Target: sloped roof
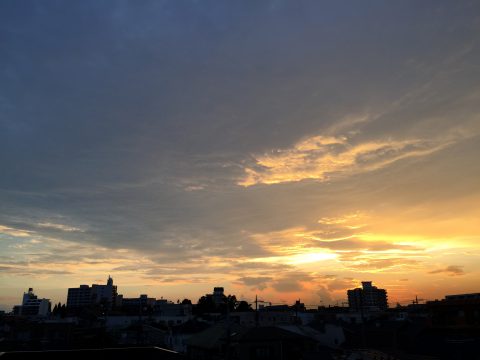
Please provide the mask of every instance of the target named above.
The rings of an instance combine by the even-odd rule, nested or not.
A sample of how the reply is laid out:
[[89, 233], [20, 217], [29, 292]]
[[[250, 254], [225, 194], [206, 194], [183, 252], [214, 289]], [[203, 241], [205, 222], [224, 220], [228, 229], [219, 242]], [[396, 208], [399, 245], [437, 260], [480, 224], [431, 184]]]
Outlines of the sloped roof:
[[239, 342], [269, 341], [288, 340], [305, 340], [312, 341], [309, 337], [290, 331], [277, 327], [271, 326], [266, 327], [257, 327], [249, 329], [244, 335], [240, 337]]
[[315, 337], [319, 337], [317, 336], [324, 334], [319, 331], [311, 327], [303, 325], [280, 325], [282, 324], [276, 326], [280, 328], [291, 332], [311, 338], [315, 339]]
[[[224, 323], [219, 323], [208, 328], [198, 333], [191, 336], [187, 341], [188, 346], [196, 347], [206, 349], [213, 349], [220, 346], [221, 342], [226, 340], [227, 332], [227, 325]], [[245, 332], [245, 328], [239, 325], [235, 324], [230, 324], [230, 336], [234, 337], [241, 333]]]
[[114, 358], [131, 357], [137, 360], [154, 358], [162, 360], [179, 359], [183, 359], [185, 356], [173, 351], [156, 347], [129, 347], [127, 348], [116, 348], [94, 349], [57, 350], [39, 351], [19, 351], [0, 353], [0, 359], [4, 360], [13, 359], [24, 359], [30, 357], [34, 358], [63, 359], [71, 357], [76, 359], [76, 356], [83, 357], [101, 358], [105, 359], [110, 358]]

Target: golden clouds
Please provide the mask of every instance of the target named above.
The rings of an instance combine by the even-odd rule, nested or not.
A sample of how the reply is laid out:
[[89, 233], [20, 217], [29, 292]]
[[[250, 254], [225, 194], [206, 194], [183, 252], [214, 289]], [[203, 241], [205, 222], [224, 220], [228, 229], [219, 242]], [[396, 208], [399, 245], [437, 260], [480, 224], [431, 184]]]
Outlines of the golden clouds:
[[27, 230], [19, 229], [14, 228], [1, 225], [0, 226], [0, 234], [4, 234], [9, 236], [18, 237], [27, 237], [31, 236], [32, 232]]
[[[303, 283], [304, 288], [320, 292], [325, 300], [332, 296], [344, 296], [343, 286], [351, 286], [344, 279], [366, 280], [371, 279], [389, 284], [389, 293], [393, 299], [404, 301], [416, 293], [426, 296], [453, 291], [455, 284], [438, 284], [443, 278], [453, 276], [465, 286], [473, 286], [476, 273], [474, 263], [476, 254], [472, 250], [478, 248], [478, 221], [472, 221], [479, 211], [472, 211], [472, 206], [478, 198], [473, 195], [467, 205], [462, 201], [464, 212], [449, 202], [429, 206], [425, 204], [415, 209], [383, 206], [379, 209], [375, 208], [333, 213], [327, 216], [328, 212], [317, 220], [306, 225], [276, 231], [250, 235], [252, 239], [265, 250], [271, 253], [271, 258], [262, 260], [280, 264], [284, 263], [292, 266], [293, 271], [304, 271], [313, 280]], [[334, 283], [330, 289], [331, 279], [323, 279], [320, 275], [332, 273], [342, 289], [336, 291]], [[406, 277], [411, 279], [407, 289], [404, 285], [395, 287], [396, 282]], [[274, 288], [278, 291], [295, 290], [294, 285]], [[271, 285], [279, 277], [284, 275], [272, 276]], [[452, 216], [451, 211], [458, 212], [458, 216]], [[458, 226], [463, 226], [464, 230], [456, 231]], [[468, 227], [465, 223], [466, 219], [472, 223]], [[439, 234], [437, 227], [443, 230], [443, 234]]]
[[407, 158], [425, 156], [440, 150], [453, 143], [454, 138], [450, 137], [437, 140], [413, 139], [396, 140], [390, 139], [370, 141], [355, 143], [350, 139], [344, 136], [333, 136], [329, 137], [319, 136], [313, 136], [297, 142], [292, 148], [273, 151], [269, 153], [254, 156], [255, 164], [245, 167], [245, 176], [237, 184], [247, 187], [258, 184], [273, 184], [311, 179], [322, 181], [329, 179], [332, 175], [351, 174], [376, 170], [386, 166], [396, 161]]
[[[329, 237], [331, 230], [326, 230], [324, 234], [322, 229], [309, 230], [305, 228], [294, 228], [265, 234], [253, 234], [251, 238], [266, 250], [271, 253], [271, 257], [256, 259], [265, 262], [282, 263], [291, 265], [300, 266], [311, 263], [315, 263], [320, 266], [322, 261], [333, 261], [344, 270], [361, 271], [369, 272], [390, 271], [395, 268], [403, 268], [416, 266], [420, 259], [427, 257], [426, 248], [414, 243], [408, 243], [383, 235], [374, 235], [367, 233], [356, 233], [340, 238], [333, 238]], [[341, 223], [346, 229], [351, 229], [350, 225]]]
[[43, 223], [39, 223], [36, 225], [42, 228], [45, 228], [63, 231], [68, 232], [83, 232], [85, 231], [77, 227], [61, 224], [53, 223], [49, 222], [45, 222]]
[[[464, 239], [454, 238], [447, 236], [441, 238], [428, 234], [428, 228], [423, 227], [424, 231], [414, 235], [408, 233], [404, 234], [400, 231], [404, 218], [398, 217], [396, 222], [393, 214], [388, 223], [397, 230], [395, 234], [384, 232], [385, 228], [378, 225], [383, 223], [385, 218], [382, 214], [378, 214], [356, 211], [342, 216], [322, 217], [317, 224], [313, 224], [309, 227], [296, 227], [268, 233], [258, 234], [252, 234], [251, 238], [272, 256], [261, 259], [265, 262], [282, 263], [318, 271], [327, 269], [332, 266], [341, 271], [349, 273], [387, 273], [391, 276], [411, 271], [422, 271], [426, 274], [434, 262], [439, 260], [439, 256], [449, 250], [456, 252], [462, 247], [468, 248], [472, 244]], [[453, 273], [456, 269], [448, 268], [437, 273]]]
[[[115, 250], [92, 244], [75, 242], [43, 234], [37, 231], [16, 228], [0, 225], [0, 235], [4, 234], [10, 236], [2, 238], [4, 247], [0, 261], [0, 271], [3, 276], [8, 276], [9, 280], [18, 277], [25, 277], [37, 279], [47, 279], [55, 277], [55, 281], [59, 281], [59, 276], [79, 277], [92, 275], [96, 276], [104, 272], [108, 272], [121, 265], [128, 265], [137, 266], [145, 261], [138, 254], [126, 249]], [[48, 223], [49, 224], [34, 224], [41, 228], [45, 228], [59, 230], [67, 232], [80, 231], [80, 229], [69, 227], [64, 225]]]

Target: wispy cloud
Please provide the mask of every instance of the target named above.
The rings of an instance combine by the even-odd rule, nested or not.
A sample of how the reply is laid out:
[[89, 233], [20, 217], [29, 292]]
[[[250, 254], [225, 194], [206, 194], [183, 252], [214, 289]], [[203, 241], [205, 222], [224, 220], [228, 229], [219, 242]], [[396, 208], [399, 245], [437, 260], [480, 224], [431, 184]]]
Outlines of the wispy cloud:
[[57, 230], [68, 232], [84, 232], [84, 230], [77, 227], [75, 227], [67, 225], [54, 223], [49, 222], [46, 222], [42, 223], [38, 223], [37, 225], [42, 228], [45, 228]]
[[274, 184], [299, 181], [309, 179], [324, 181], [335, 175], [346, 174], [352, 174], [376, 170], [382, 168], [402, 159], [427, 156], [448, 146], [455, 142], [455, 137], [449, 136], [437, 140], [421, 139], [405, 139], [401, 140], [389, 139], [381, 139], [354, 143], [353, 139], [343, 136], [325, 137], [320, 135], [307, 138], [297, 143], [290, 148], [275, 150], [269, 153], [254, 156], [254, 165], [244, 167], [245, 175], [237, 184], [247, 187], [258, 184]]
[[3, 234], [15, 237], [28, 237], [32, 235], [32, 232], [27, 230], [19, 229], [14, 228], [1, 225], [0, 226], [0, 234]]
[[452, 276], [460, 276], [465, 274], [465, 272], [463, 268], [463, 266], [454, 265], [450, 265], [445, 268], [438, 269], [430, 271], [429, 270], [429, 274], [446, 274]]

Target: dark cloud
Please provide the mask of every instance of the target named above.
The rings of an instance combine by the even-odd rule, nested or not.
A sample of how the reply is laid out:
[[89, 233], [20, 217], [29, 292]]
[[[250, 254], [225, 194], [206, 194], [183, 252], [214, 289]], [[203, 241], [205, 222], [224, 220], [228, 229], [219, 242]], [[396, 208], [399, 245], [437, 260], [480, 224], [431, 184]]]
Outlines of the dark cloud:
[[303, 290], [304, 288], [300, 281], [296, 279], [290, 278], [282, 278], [272, 283], [272, 286], [276, 291], [281, 292], [297, 292]]
[[263, 290], [268, 286], [268, 282], [272, 281], [274, 279], [271, 277], [244, 277], [237, 279], [238, 282], [249, 287], [253, 287], [255, 289]]
[[354, 287], [355, 287], [355, 283], [352, 279], [336, 279], [330, 282], [327, 287], [329, 291], [334, 291], [350, 289]]
[[386, 269], [398, 266], [402, 267], [403, 265], [408, 267], [418, 265], [419, 261], [415, 259], [395, 258], [384, 258], [386, 259], [378, 258], [367, 260], [365, 266], [361, 265], [355, 266], [356, 265], [350, 266], [354, 267], [372, 269]]
[[161, 283], [170, 284], [204, 284], [209, 282], [214, 281], [214, 278], [201, 276], [202, 277], [178, 277], [172, 276], [174, 277], [156, 276], [145, 277], [146, 280], [153, 280], [157, 281]]
[[305, 272], [298, 271], [296, 272], [292, 272], [288, 273], [276, 278], [274, 282], [270, 283], [272, 288], [279, 292], [295, 292], [300, 291], [304, 289], [303, 282], [311, 282], [315, 280], [315, 276], [309, 273]]
[[463, 266], [454, 265], [450, 265], [445, 268], [429, 271], [429, 274], [446, 274], [452, 276], [460, 276], [465, 274], [465, 271], [463, 270]]
[[318, 295], [320, 299], [320, 303], [323, 305], [331, 304], [333, 301], [333, 299], [329, 290], [324, 286], [319, 286], [317, 291], [317, 295]]
[[415, 246], [409, 245], [395, 244], [390, 242], [384, 241], [368, 241], [357, 239], [347, 239], [349, 240], [327, 241], [318, 241], [312, 242], [312, 246], [313, 246], [335, 250], [366, 250], [375, 251], [396, 250], [423, 251], [423, 249]]
[[66, 275], [73, 274], [72, 272], [61, 269], [57, 270], [40, 268], [30, 267], [26, 267], [4, 266], [0, 266], [0, 272], [5, 273], [9, 275], [32, 276], [43, 275]]

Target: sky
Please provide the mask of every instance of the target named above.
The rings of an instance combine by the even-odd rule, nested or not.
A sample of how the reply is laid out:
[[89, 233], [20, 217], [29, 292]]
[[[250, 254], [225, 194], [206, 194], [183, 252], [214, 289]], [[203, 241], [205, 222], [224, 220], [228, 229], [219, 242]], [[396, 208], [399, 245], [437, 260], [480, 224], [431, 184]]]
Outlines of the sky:
[[240, 299], [290, 303], [297, 299], [311, 305], [341, 304], [346, 298], [346, 291], [367, 280], [388, 291], [390, 305], [421, 299], [443, 298], [446, 294], [480, 292], [480, 3], [476, 1], [237, 1], [27, 1], [7, 0], [0, 2], [0, 307], [6, 309], [20, 302], [23, 291], [32, 286], [39, 296], [65, 302], [68, 287], [105, 282], [110, 274], [122, 294], [133, 297], [145, 293], [158, 298], [195, 300], [219, 286]]

